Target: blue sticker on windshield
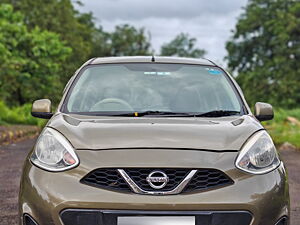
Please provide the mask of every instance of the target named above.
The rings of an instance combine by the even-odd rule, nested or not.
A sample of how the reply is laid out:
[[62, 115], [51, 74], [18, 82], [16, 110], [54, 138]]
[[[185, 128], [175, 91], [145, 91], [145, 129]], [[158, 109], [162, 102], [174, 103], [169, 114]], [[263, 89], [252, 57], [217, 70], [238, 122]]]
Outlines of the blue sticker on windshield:
[[214, 69], [210, 68], [206, 68], [206, 70], [207, 70], [209, 74], [216, 75], [222, 74], [221, 73], [221, 71]]

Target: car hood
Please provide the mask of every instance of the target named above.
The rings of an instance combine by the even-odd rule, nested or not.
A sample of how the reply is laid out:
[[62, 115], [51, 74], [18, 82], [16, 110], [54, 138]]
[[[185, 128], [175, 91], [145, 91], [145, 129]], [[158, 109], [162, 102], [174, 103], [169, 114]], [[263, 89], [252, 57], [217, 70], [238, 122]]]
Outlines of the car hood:
[[225, 151], [240, 150], [245, 141], [256, 131], [263, 129], [262, 125], [251, 115], [215, 118], [202, 118], [180, 117], [173, 118], [159, 117], [100, 117], [64, 114], [60, 113], [53, 116], [47, 125], [61, 132], [71, 143], [77, 149], [89, 149], [94, 150], [132, 148], [160, 148], [183, 149], [198, 149], [220, 151]]

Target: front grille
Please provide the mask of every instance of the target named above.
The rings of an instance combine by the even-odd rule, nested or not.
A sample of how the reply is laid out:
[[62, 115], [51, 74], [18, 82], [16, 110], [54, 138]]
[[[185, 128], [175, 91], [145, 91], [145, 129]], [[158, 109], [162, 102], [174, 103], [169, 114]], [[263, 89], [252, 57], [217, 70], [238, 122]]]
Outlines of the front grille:
[[130, 192], [131, 190], [124, 179], [121, 176], [118, 172], [117, 169], [107, 168], [103, 168], [105, 169], [97, 169], [93, 171], [86, 176], [81, 180], [81, 182], [89, 185], [101, 188], [116, 190], [121, 191]]
[[184, 190], [184, 192], [190, 192], [212, 188], [215, 188], [221, 186], [233, 184], [233, 181], [226, 175], [222, 172], [218, 170], [212, 169], [202, 169], [197, 171], [193, 178], [189, 183]]
[[[186, 177], [193, 169], [171, 168], [125, 168], [124, 170], [128, 175], [137, 185], [137, 186], [145, 191], [154, 192], [158, 191], [162, 192], [171, 191], [175, 189]], [[96, 187], [125, 192], [131, 192], [131, 188], [119, 173], [117, 168], [101, 168], [95, 170], [91, 172], [87, 175], [81, 180], [82, 183]], [[201, 191], [233, 184], [233, 181], [225, 174], [221, 171], [214, 169], [197, 169], [196, 173], [185, 187], [183, 190], [184, 193], [188, 193], [197, 191]], [[151, 187], [146, 179], [152, 171], [161, 171], [165, 173], [169, 178], [169, 180], [165, 187], [158, 190]]]
[[[146, 179], [151, 172], [155, 170], [153, 169], [143, 168], [135, 168], [133, 169], [125, 169], [125, 171], [137, 185], [141, 188], [146, 191], [153, 191], [156, 190], [152, 188], [149, 184]], [[156, 170], [164, 172], [169, 178], [169, 182], [167, 184], [164, 188], [160, 189], [160, 191], [170, 191], [177, 187], [183, 180], [188, 174], [191, 171], [188, 169], [155, 169]]]

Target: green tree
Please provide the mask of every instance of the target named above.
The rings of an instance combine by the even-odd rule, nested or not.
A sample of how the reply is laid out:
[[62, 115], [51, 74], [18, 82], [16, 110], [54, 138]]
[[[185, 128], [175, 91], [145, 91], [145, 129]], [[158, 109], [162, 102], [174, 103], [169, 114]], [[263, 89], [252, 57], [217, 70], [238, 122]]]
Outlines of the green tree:
[[203, 57], [206, 53], [206, 51], [195, 47], [197, 41], [196, 38], [191, 38], [188, 34], [182, 33], [181, 33], [175, 37], [172, 41], [168, 43], [163, 45], [161, 48], [161, 53], [159, 53], [163, 56], [171, 56], [186, 57], [199, 58]]
[[23, 104], [26, 102], [30, 102], [37, 98], [48, 97], [54, 100], [58, 100], [59, 92], [62, 88], [62, 84], [59, 79], [62, 72], [61, 65], [66, 62], [67, 57], [71, 54], [71, 49], [65, 46], [57, 34], [46, 31], [42, 31], [37, 27], [29, 31], [24, 23], [24, 18], [22, 14], [18, 12], [14, 12], [12, 6], [8, 4], [1, 4], [0, 7], [0, 88], [0, 98], [11, 105]]
[[237, 75], [237, 80], [244, 91], [247, 99], [252, 103], [256, 101], [268, 101], [274, 105], [286, 107], [300, 107], [300, 66], [299, 62], [300, 56], [300, 2], [292, 0], [250, 0], [247, 5], [244, 12], [239, 18], [232, 37], [227, 43], [226, 47], [228, 52], [227, 58], [229, 67]]
[[109, 32], [105, 32], [101, 26], [97, 28], [93, 34], [93, 39], [92, 43], [93, 43], [92, 53], [90, 58], [97, 57], [99, 57], [112, 56], [111, 51], [111, 45], [112, 45]]
[[138, 29], [134, 27], [126, 24], [125, 25], [117, 26], [116, 27], [114, 31], [108, 35], [109, 54], [111, 56], [126, 56], [143, 55], [147, 55], [151, 54], [151, 52], [150, 35], [146, 35], [144, 28]]
[[65, 64], [61, 64], [62, 72], [60, 79], [65, 84], [73, 73], [79, 66], [93, 55], [93, 49], [95, 44], [93, 41], [97, 31], [93, 21], [93, 15], [90, 13], [79, 13], [74, 7], [71, 0], [0, 0], [5, 1], [14, 5], [15, 10], [21, 12], [24, 16], [24, 23], [27, 27], [29, 31], [38, 27], [42, 30], [45, 30], [59, 34], [62, 39], [68, 46], [72, 48], [73, 53], [70, 54]]
[[125, 23], [125, 25], [116, 26], [114, 31], [110, 32], [105, 32], [102, 27], [97, 28], [93, 35], [93, 41], [94, 45], [93, 50], [92, 57], [119, 56], [129, 56], [144, 55], [148, 55], [152, 54], [150, 39], [150, 35], [146, 34], [143, 28], [138, 29]]

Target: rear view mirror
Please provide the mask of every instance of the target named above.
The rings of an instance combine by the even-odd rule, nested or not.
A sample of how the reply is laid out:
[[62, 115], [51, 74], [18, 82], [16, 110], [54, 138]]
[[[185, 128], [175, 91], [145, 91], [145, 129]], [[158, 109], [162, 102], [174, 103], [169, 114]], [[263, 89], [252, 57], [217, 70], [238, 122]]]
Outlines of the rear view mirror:
[[272, 120], [274, 116], [273, 108], [271, 104], [261, 102], [257, 102], [255, 105], [255, 109], [254, 113], [256, 118], [260, 121], [263, 121]]
[[41, 99], [33, 102], [32, 108], [31, 115], [38, 118], [50, 119], [52, 116], [53, 115], [51, 111], [51, 101], [48, 99]]

